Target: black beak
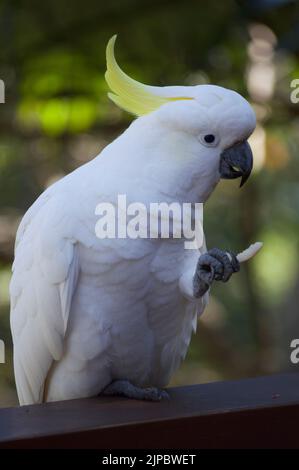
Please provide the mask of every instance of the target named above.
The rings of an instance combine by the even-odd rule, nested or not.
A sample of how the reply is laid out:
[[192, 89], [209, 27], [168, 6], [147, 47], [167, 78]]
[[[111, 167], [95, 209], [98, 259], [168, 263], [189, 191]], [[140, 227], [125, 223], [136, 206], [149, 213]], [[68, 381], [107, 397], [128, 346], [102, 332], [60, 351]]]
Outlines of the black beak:
[[240, 188], [244, 185], [251, 173], [253, 165], [253, 158], [251, 149], [247, 141], [243, 141], [225, 150], [221, 153], [220, 160], [219, 170], [221, 178], [226, 179], [233, 179], [241, 177]]

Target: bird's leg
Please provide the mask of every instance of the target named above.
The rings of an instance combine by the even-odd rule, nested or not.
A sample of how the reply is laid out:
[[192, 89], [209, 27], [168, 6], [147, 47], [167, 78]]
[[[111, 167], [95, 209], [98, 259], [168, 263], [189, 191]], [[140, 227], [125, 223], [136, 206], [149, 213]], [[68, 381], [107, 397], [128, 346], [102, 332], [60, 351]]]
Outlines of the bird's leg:
[[155, 401], [161, 401], [161, 399], [168, 399], [169, 397], [167, 392], [154, 387], [146, 388], [142, 388], [135, 386], [126, 380], [116, 380], [109, 385], [103, 390], [102, 395], [109, 396], [123, 396], [129, 398], [140, 400]]
[[206, 253], [200, 256], [197, 265], [196, 271], [193, 280], [193, 290], [194, 296], [198, 298], [204, 295], [204, 294], [210, 287], [214, 279], [219, 281], [227, 282], [233, 273], [239, 271], [240, 267], [239, 263], [235, 255], [228, 251], [224, 251], [217, 248], [213, 248]]

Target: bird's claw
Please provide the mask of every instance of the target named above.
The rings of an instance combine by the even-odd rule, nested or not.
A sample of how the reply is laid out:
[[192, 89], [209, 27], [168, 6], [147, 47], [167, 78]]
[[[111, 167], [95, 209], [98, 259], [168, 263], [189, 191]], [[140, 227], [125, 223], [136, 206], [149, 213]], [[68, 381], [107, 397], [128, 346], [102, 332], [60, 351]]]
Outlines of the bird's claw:
[[217, 248], [213, 248], [206, 253], [200, 256], [197, 265], [195, 274], [193, 280], [193, 290], [195, 298], [201, 297], [209, 288], [214, 280], [225, 282], [227, 282], [233, 273], [239, 271], [240, 265], [236, 257], [236, 255], [229, 251], [224, 251]]
[[169, 400], [169, 394], [164, 390], [159, 389], [155, 387], [152, 387], [144, 389], [145, 394], [143, 399], [150, 401], [154, 401]]
[[140, 400], [144, 400], [149, 401], [158, 402], [162, 400], [169, 399], [168, 393], [164, 390], [159, 389], [155, 387], [141, 388], [134, 385], [126, 380], [116, 380], [109, 385], [103, 390], [102, 395], [109, 396], [123, 396], [129, 398]]

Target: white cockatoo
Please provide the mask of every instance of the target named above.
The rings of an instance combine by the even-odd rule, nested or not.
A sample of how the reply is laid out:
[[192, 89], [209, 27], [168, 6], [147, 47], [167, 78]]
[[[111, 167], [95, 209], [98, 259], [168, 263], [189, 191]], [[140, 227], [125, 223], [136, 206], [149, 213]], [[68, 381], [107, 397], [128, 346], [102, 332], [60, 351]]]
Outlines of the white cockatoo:
[[98, 218], [94, 210], [100, 202], [117, 203], [117, 195], [125, 194], [128, 202], [139, 201], [146, 205], [150, 202], [205, 202], [221, 178], [241, 178], [244, 184], [252, 169], [252, 155], [247, 140], [255, 128], [255, 115], [249, 103], [236, 92], [213, 85], [158, 87], [144, 85], [128, 77], [117, 65], [114, 55], [115, 36], [108, 42], [106, 80], [112, 92], [109, 96], [114, 103], [137, 116], [125, 132], [109, 145], [94, 159], [54, 184], [41, 195], [24, 216], [17, 233], [13, 273], [10, 287], [11, 301], [11, 325], [14, 347], [14, 369], [20, 404], [28, 404], [93, 396], [100, 394], [116, 394], [139, 399], [159, 400], [166, 396], [165, 387], [185, 356], [198, 316], [203, 312], [213, 280], [227, 281], [231, 274], [239, 269], [238, 259], [231, 253], [217, 249], [207, 251], [204, 243], [200, 250], [184, 249], [184, 238], [113, 238], [99, 239], [94, 232]]

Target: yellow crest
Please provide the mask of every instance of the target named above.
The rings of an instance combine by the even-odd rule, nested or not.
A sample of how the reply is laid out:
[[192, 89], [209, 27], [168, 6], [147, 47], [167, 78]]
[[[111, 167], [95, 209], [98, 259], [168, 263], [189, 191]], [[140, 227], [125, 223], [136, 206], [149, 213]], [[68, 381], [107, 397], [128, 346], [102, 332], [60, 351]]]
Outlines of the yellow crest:
[[131, 78], [121, 70], [116, 61], [114, 53], [114, 47], [117, 36], [115, 35], [108, 41], [106, 52], [107, 70], [105, 74], [106, 81], [112, 93], [108, 93], [108, 97], [119, 107], [135, 115], [139, 116], [147, 114], [159, 108], [161, 105], [171, 101], [194, 99], [190, 97], [178, 97], [164, 96], [167, 88], [171, 89], [173, 87], [156, 87], [143, 84]]

